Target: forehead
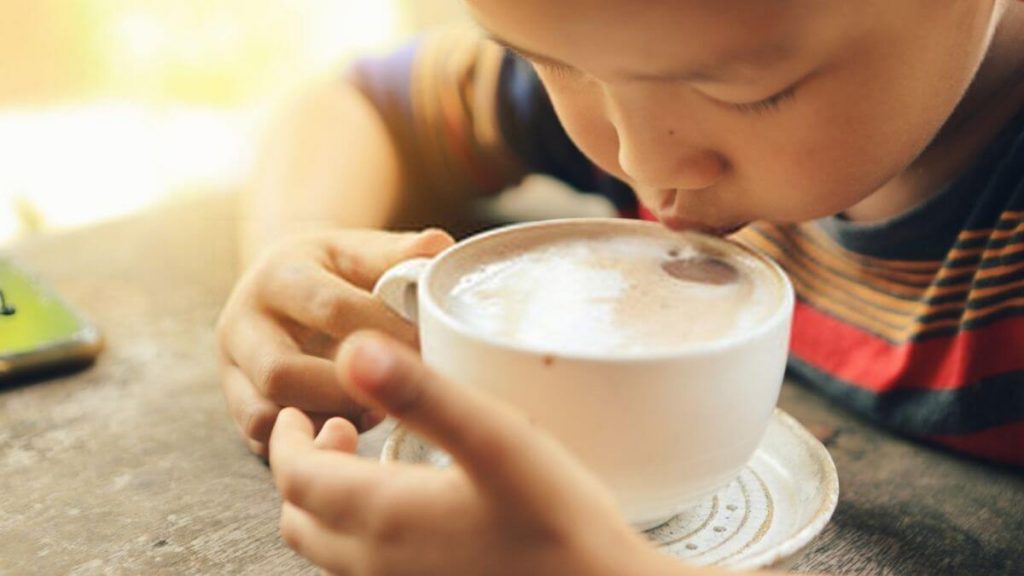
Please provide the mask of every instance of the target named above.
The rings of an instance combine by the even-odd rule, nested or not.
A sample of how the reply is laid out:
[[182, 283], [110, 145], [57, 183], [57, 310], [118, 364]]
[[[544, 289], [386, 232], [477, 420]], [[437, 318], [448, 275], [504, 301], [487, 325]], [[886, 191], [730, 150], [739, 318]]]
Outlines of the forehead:
[[829, 2], [820, 0], [466, 0], [470, 12], [483, 27], [494, 35], [528, 51], [561, 60], [589, 70], [631, 70], [657, 68], [659, 64], [678, 67], [680, 54], [696, 67], [723, 60], [740, 59], [756, 65], [760, 59], [769, 62], [783, 56], [807, 40], [809, 30]]

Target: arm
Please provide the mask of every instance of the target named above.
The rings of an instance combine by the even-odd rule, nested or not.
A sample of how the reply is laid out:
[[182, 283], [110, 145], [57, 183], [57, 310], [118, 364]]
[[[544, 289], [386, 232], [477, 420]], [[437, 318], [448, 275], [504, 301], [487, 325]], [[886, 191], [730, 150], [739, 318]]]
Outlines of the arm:
[[234, 422], [253, 450], [262, 454], [278, 411], [285, 405], [305, 410], [318, 423], [338, 414], [369, 428], [379, 419], [343, 393], [329, 360], [345, 337], [355, 329], [373, 327], [415, 346], [416, 330], [369, 294], [376, 279], [391, 266], [411, 257], [435, 255], [453, 242], [445, 232], [435, 229], [418, 234], [383, 232], [384, 228], [450, 227], [468, 219], [474, 197], [509, 184], [522, 173], [500, 140], [495, 102], [503, 51], [473, 35], [428, 37], [387, 58], [357, 62], [346, 79], [320, 84], [294, 101], [268, 133], [251, 186], [244, 197], [245, 216], [241, 230], [244, 270], [217, 324], [222, 386]]
[[[536, 106], [536, 95], [510, 97], [510, 91], [538, 92], [539, 83], [523, 75], [522, 65], [512, 67], [504, 50], [471, 31], [452, 30], [422, 37], [390, 55], [356, 61], [343, 78], [319, 83], [293, 102], [270, 130], [246, 202], [248, 221], [242, 232], [247, 259], [277, 238], [308, 229], [338, 227], [421, 228], [427, 225], [458, 229], [472, 217], [473, 202], [485, 194], [496, 192], [521, 179], [527, 169], [522, 152], [538, 148], [538, 142], [521, 142], [524, 131], [546, 139], [560, 128], [550, 107]], [[510, 125], [519, 128], [506, 143]]]
[[271, 126], [265, 137], [251, 182], [243, 199], [244, 213], [241, 242], [245, 265], [251, 264], [256, 255], [281, 238], [312, 230], [339, 227], [384, 227], [394, 222], [401, 195], [405, 195], [396, 149], [389, 136], [379, 115], [358, 91], [337, 79], [310, 87], [309, 91], [295, 100]]
[[411, 187], [395, 143], [379, 110], [357, 89], [346, 80], [332, 79], [312, 86], [286, 108], [266, 134], [253, 177], [243, 199], [244, 219], [240, 232], [244, 263], [250, 265], [259, 253], [278, 240], [314, 230], [341, 228], [421, 228], [430, 225], [448, 227], [467, 217], [467, 205], [474, 192], [470, 190], [460, 191], [466, 202], [458, 202], [450, 195], [441, 199], [436, 188], [423, 181]]

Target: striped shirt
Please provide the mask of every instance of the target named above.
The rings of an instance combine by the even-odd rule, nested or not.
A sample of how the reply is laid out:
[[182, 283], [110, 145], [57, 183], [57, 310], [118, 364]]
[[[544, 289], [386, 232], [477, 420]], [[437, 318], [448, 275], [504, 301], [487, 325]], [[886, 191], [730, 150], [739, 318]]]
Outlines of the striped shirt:
[[[1024, 114], [1022, 110], [990, 144], [971, 169], [923, 204], [886, 222], [861, 224], [834, 217], [793, 225], [753, 224], [734, 237], [771, 255], [788, 271], [797, 293], [789, 366], [791, 375], [881, 426], [921, 440], [989, 460], [1024, 466]], [[595, 167], [568, 138], [530, 64], [468, 31], [423, 36], [395, 54], [356, 62], [348, 77], [379, 110], [403, 155], [408, 179], [432, 183], [439, 189], [497, 192], [529, 173], [543, 173], [559, 178], [582, 192], [605, 195], [625, 216], [645, 217], [629, 187]]]

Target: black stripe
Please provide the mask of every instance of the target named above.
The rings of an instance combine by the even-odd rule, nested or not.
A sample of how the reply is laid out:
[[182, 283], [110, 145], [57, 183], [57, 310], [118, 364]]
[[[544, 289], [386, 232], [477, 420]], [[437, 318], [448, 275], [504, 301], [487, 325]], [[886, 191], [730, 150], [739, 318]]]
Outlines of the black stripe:
[[[962, 249], [971, 249], [984, 248], [987, 250], [1001, 250], [1011, 245], [1020, 244], [1024, 243], [1024, 233], [1018, 232], [1013, 235], [999, 239], [992, 240], [990, 237], [983, 237], [976, 239], [978, 245]], [[983, 251], [976, 254], [952, 259], [943, 262], [945, 267], [953, 267], [965, 265], [973, 265], [978, 262], [983, 255]]]
[[[1020, 304], [1007, 307], [991, 313], [983, 315], [965, 322], [961, 325], [963, 330], [973, 330], [982, 328], [994, 322], [1014, 316], [1024, 315], [1024, 304]], [[1007, 343], [1007, 345], [1012, 345], [1015, 343]], [[1020, 353], [1024, 354], [1024, 350]]]
[[[1024, 269], [1009, 274], [977, 280], [972, 284], [964, 286], [951, 292], [923, 300], [929, 306], [936, 306], [956, 302], [963, 302], [966, 298], [972, 289], [996, 287], [1013, 283], [1024, 279]], [[996, 295], [972, 300], [972, 302], [983, 301], [981, 302], [1003, 299], [1007, 297], [1006, 295]], [[986, 307], [988, 303], [973, 307]]]
[[930, 306], [935, 306], [957, 302], [964, 302], [971, 288], [969, 285], [952, 292], [931, 298], [926, 300], [925, 303]]
[[[927, 314], [916, 318], [923, 324], [938, 320], [957, 319], [964, 313], [964, 309], [981, 309], [1015, 296], [1014, 291], [968, 301], [964, 307]], [[863, 297], [844, 291], [848, 299], [830, 299], [828, 300], [849, 306], [858, 303], [869, 308], [906, 316], [908, 321], [913, 318], [900, 311], [872, 302], [867, 301]], [[968, 285], [956, 292], [929, 299], [920, 300], [926, 306], [962, 301], [972, 286]], [[974, 285], [980, 289], [1009, 283], [1024, 278], [1024, 269], [1019, 274], [1013, 273], [1002, 276], [979, 280]], [[842, 278], [876, 292], [881, 292], [869, 285], [860, 284], [852, 278], [819, 261], [808, 254], [804, 253], [806, 260], [821, 268], [828, 270]], [[791, 261], [797, 263], [802, 273], [798, 275], [787, 269], [793, 276], [814, 275], [815, 271], [796, 259]], [[896, 331], [904, 327], [879, 318], [870, 319]], [[780, 250], [784, 249], [776, 239], [764, 234], [760, 235]], [[889, 293], [883, 293], [904, 301], [920, 301], [916, 299]], [[973, 277], [974, 271], [970, 271], [968, 277]]]
[[979, 268], [984, 269], [1019, 263], [1024, 262], [1024, 251], [1006, 255], [1002, 255], [998, 257], [989, 258], [983, 261], [979, 264]]
[[[994, 231], [1004, 231], [1014, 229], [1021, 225], [1022, 221], [1020, 218], [1001, 218], [995, 225], [990, 228], [965, 228], [960, 234], [971, 232], [973, 230], [985, 230], [990, 229]], [[990, 235], [986, 235], [965, 239], [961, 239], [954, 243], [953, 249], [970, 249], [980, 247], [986, 245]], [[1020, 233], [1016, 233], [1009, 236], [1005, 239], [994, 240], [993, 243], [1001, 243], [1002, 245], [1019, 241]]]
[[938, 337], [947, 337], [952, 336], [961, 331], [976, 330], [982, 329], [995, 322], [1016, 316], [1020, 316], [1024, 315], [1024, 305], [1015, 305], [984, 315], [980, 316], [969, 321], [963, 322], [955, 326], [948, 326], [932, 329], [925, 329], [911, 337], [910, 340], [915, 342]]
[[[1011, 299], [1024, 296], [1024, 286], [1007, 290], [988, 296], [970, 299], [966, 304], [966, 308], [970, 310], [981, 310]], [[1005, 280], [1008, 285], [1012, 281], [1018, 281], [1024, 279], [1024, 274], [1019, 274]]]
[[939, 328], [927, 329], [927, 328], [913, 335], [910, 339], [911, 342], [918, 342], [932, 338], [945, 337], [950, 337], [954, 336], [964, 328], [960, 324], [952, 326], [944, 326]]
[[[978, 268], [969, 270], [934, 281], [934, 285], [941, 287], [954, 287], [958, 285], [972, 280], [978, 269], [997, 267], [1003, 265], [1014, 264], [1023, 259], [1015, 257], [1013, 262], [1008, 262], [996, 263], [986, 267], [984, 263]], [[1012, 279], [1018, 278], [1020, 273], [1024, 270], [1024, 266], [1020, 269], [1016, 270], [997, 276], [978, 280], [974, 285], [982, 287], [997, 285], [1003, 282], [999, 279], [1008, 277]]]
[[791, 358], [789, 363], [790, 373], [800, 381], [820, 391], [864, 416], [886, 427], [904, 434], [921, 436], [942, 435], [964, 435], [1024, 420], [1024, 370], [994, 376], [961, 388], [950, 390], [896, 390], [878, 394], [839, 380], [796, 358]]
[[959, 285], [970, 281], [974, 276], [976, 272], [977, 268], [973, 268], [966, 271], [958, 273], [939, 279], [934, 280], [933, 285], [940, 287], [950, 287]]
[[966, 310], [982, 310], [1017, 297], [1024, 296], [1024, 287], [1019, 290], [1009, 290], [1005, 292], [982, 298], [976, 298], [969, 301], [964, 305], [956, 308], [929, 313], [920, 316], [919, 321], [924, 324], [939, 320], [958, 318], [964, 314]]
[[[916, 289], [923, 289], [929, 287], [934, 276], [933, 272], [924, 280], [910, 280], [900, 277], [901, 274], [919, 275], [926, 273], [921, 271], [912, 269], [906, 270], [892, 270], [891, 268], [862, 262], [858, 262], [853, 265], [869, 271], [892, 283]], [[806, 242], [814, 245], [823, 252], [832, 254], [841, 258], [835, 251], [834, 247], [822, 244], [813, 235], [809, 234], [801, 228], [796, 228], [795, 233]], [[830, 266], [815, 260], [818, 265], [833, 271], [837, 274], [849, 279], [852, 278]]]

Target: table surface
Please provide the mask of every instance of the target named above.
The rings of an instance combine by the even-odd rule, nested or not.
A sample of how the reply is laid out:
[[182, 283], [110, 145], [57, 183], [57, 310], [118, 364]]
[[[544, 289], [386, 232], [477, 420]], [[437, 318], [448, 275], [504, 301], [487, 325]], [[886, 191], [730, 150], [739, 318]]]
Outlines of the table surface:
[[[127, 219], [69, 233], [25, 241], [1, 253], [30, 268], [91, 317], [104, 331], [107, 348], [94, 366], [82, 372], [0, 388], [0, 574], [191, 573], [318, 574], [283, 544], [277, 534], [279, 502], [265, 464], [247, 452], [228, 418], [217, 381], [213, 325], [236, 275], [236, 212], [230, 196], [212, 196], [169, 205]], [[840, 502], [831, 522], [793, 569], [838, 574], [1024, 574], [1024, 474], [960, 458], [882, 432], [806, 390], [787, 381], [779, 404], [823, 440], [835, 461], [840, 477]], [[368, 455], [379, 449], [382, 434], [365, 438], [360, 450]]]

